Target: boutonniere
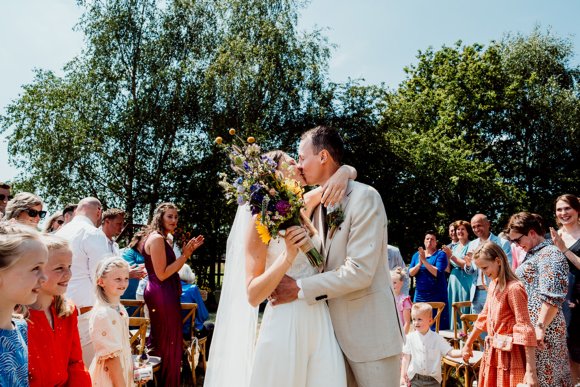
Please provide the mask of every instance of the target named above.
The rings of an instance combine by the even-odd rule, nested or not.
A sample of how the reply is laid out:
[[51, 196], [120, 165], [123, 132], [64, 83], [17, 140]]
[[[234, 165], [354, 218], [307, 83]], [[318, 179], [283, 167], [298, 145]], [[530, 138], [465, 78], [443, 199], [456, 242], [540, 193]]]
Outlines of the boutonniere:
[[327, 213], [326, 220], [327, 225], [329, 230], [328, 237], [332, 238], [337, 228], [341, 225], [344, 220], [344, 212], [341, 206], [333, 208], [330, 212]]

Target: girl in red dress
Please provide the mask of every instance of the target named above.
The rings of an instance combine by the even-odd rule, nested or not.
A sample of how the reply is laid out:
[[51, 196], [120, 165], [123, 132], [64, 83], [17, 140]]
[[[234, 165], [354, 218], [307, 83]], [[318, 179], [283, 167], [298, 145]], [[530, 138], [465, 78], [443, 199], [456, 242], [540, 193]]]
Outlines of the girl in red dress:
[[45, 266], [44, 270], [47, 280], [41, 287], [36, 302], [28, 307], [29, 331], [29, 378], [30, 386], [70, 386], [87, 387], [91, 386], [91, 380], [83, 362], [77, 323], [77, 311], [73, 304], [64, 297], [71, 274], [72, 253], [66, 240], [52, 235], [44, 235], [43, 240], [49, 251], [48, 262]]

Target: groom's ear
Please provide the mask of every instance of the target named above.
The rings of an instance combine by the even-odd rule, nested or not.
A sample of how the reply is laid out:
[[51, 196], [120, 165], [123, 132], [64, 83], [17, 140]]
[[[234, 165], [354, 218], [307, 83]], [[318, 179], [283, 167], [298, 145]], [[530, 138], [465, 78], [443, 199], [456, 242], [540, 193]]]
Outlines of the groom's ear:
[[319, 154], [321, 163], [323, 164], [327, 162], [328, 161], [330, 156], [329, 152], [325, 149], [323, 149]]

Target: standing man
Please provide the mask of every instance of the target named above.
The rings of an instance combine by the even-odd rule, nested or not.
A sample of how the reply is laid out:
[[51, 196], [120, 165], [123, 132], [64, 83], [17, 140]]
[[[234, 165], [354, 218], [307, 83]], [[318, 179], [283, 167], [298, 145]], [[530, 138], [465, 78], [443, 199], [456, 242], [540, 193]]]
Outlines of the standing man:
[[465, 257], [466, 264], [464, 268], [465, 272], [471, 275], [475, 273], [470, 291], [470, 300], [472, 304], [471, 313], [478, 314], [482, 311], [487, 295], [486, 287], [489, 282], [489, 278], [484, 276], [483, 272], [480, 270], [472, 259], [473, 253], [480, 244], [488, 240], [500, 246], [507, 256], [510, 266], [512, 262], [511, 248], [509, 242], [495, 235], [490, 232], [490, 222], [485, 214], [476, 214], [471, 220], [471, 225], [473, 232], [477, 238], [472, 241], [468, 244], [467, 253]]
[[75, 215], [75, 212], [77, 208], [77, 204], [68, 204], [63, 210], [64, 225], [65, 225], [71, 221]]
[[68, 285], [67, 296], [72, 299], [79, 311], [78, 326], [85, 366], [89, 367], [94, 356], [94, 351], [89, 331], [90, 312], [96, 300], [95, 295], [95, 282], [96, 268], [99, 262], [106, 257], [112, 255], [107, 238], [103, 232], [96, 227], [101, 221], [102, 207], [99, 199], [88, 197], [81, 200], [78, 204], [75, 217], [67, 224], [63, 225], [55, 234], [69, 241], [73, 255], [71, 270], [72, 274]]
[[[318, 302], [328, 302], [329, 310], [337, 339], [346, 359], [349, 387], [398, 386], [400, 373], [400, 356], [403, 340], [402, 331], [398, 318], [387, 261], [387, 218], [381, 197], [374, 188], [358, 182], [350, 181], [344, 199], [333, 209], [344, 214], [331, 217], [335, 219], [330, 232], [327, 226], [326, 208], [319, 206], [313, 216], [323, 242], [323, 254], [327, 260], [323, 273], [296, 281], [286, 276], [273, 294], [274, 304], [286, 303], [302, 297], [310, 304]], [[299, 148], [299, 168], [309, 185], [323, 185], [340, 166], [345, 146], [337, 131], [328, 127], [320, 126], [303, 133]]]
[[121, 233], [123, 229], [124, 225], [124, 219], [125, 213], [123, 210], [116, 208], [112, 208], [105, 211], [102, 216], [102, 223], [101, 228], [106, 237], [107, 237], [109, 249], [112, 255], [120, 256], [120, 252], [118, 244], [115, 240]]
[[8, 202], [11, 198], [11, 194], [10, 193], [11, 187], [10, 185], [0, 181], [0, 219], [5, 213], [5, 209]]

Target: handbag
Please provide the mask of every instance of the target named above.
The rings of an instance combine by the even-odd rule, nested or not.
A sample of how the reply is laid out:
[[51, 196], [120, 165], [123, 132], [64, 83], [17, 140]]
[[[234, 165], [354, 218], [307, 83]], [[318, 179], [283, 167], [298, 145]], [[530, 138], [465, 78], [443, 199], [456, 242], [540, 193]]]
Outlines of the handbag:
[[491, 341], [492, 341], [492, 347], [503, 351], [511, 351], [513, 347], [513, 337], [511, 336], [495, 333]]

